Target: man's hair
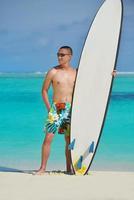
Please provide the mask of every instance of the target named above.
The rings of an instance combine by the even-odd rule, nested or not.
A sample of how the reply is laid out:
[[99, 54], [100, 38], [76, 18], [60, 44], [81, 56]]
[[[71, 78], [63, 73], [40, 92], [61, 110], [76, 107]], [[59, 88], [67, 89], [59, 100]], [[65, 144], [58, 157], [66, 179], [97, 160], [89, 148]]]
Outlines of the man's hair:
[[68, 49], [69, 50], [71, 55], [73, 55], [73, 51], [71, 47], [67, 46], [63, 46], [59, 48], [62, 49]]

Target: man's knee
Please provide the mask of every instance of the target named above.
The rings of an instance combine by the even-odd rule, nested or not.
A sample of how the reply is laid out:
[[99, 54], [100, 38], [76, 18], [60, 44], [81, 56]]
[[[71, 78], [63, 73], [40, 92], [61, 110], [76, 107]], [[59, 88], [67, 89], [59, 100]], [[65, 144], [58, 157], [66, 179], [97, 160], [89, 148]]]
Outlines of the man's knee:
[[52, 140], [54, 136], [54, 134], [52, 133], [47, 133], [45, 138], [43, 144], [51, 144]]

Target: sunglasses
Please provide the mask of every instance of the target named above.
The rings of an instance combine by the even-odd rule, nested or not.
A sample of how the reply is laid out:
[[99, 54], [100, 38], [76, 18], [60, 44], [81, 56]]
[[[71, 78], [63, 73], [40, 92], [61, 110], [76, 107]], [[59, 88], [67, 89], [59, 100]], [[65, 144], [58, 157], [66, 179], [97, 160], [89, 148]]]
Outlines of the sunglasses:
[[57, 52], [57, 57], [63, 57], [67, 55], [72, 55], [70, 54], [58, 53]]

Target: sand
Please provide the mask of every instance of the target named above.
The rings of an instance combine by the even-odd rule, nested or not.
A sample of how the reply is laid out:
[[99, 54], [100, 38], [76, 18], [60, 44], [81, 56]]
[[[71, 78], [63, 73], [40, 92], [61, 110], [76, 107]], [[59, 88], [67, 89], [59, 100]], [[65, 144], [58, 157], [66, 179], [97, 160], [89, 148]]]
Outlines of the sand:
[[88, 175], [82, 176], [68, 175], [61, 172], [50, 172], [40, 176], [38, 175], [33, 175], [27, 172], [23, 173], [17, 172], [0, 172], [0, 200], [134, 200], [134, 172], [117, 172], [91, 171]]

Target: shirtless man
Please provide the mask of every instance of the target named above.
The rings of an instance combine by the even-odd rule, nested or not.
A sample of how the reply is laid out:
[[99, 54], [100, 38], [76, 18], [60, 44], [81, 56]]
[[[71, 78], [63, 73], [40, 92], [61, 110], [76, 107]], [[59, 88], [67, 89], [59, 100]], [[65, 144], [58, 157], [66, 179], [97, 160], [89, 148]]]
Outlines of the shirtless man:
[[[51, 69], [47, 74], [43, 85], [42, 92], [43, 99], [46, 105], [48, 112], [48, 118], [46, 122], [45, 129], [46, 134], [42, 147], [42, 159], [40, 168], [37, 172], [36, 174], [40, 175], [44, 173], [46, 169], [47, 160], [48, 160], [50, 152], [50, 149], [51, 143], [56, 132], [60, 133], [64, 132], [66, 145], [65, 151], [66, 159], [66, 169], [69, 174], [71, 171], [71, 154], [69, 149], [68, 151], [68, 147], [70, 140], [70, 111], [72, 99], [72, 95], [76, 76], [76, 69], [73, 69], [70, 63], [72, 56], [73, 53], [71, 48], [67, 46], [62, 46], [57, 53], [59, 65]], [[48, 97], [48, 90], [51, 84], [52, 84], [53, 90], [53, 102], [51, 106]], [[111, 75], [115, 76], [116, 72], [114, 71]]]
[[[70, 150], [68, 150], [68, 147], [70, 139], [70, 110], [71, 106], [73, 89], [76, 76], [76, 69], [73, 69], [70, 63], [72, 56], [73, 53], [71, 48], [67, 46], [62, 46], [57, 53], [59, 65], [51, 69], [47, 74], [43, 85], [42, 92], [43, 99], [46, 105], [48, 112], [48, 117], [45, 128], [46, 130], [46, 134], [42, 147], [42, 160], [40, 168], [37, 172], [37, 174], [41, 174], [45, 172], [47, 161], [49, 157], [50, 151], [50, 146], [54, 136], [57, 131], [60, 133], [64, 132], [66, 144], [65, 154], [66, 156], [66, 168], [67, 172], [71, 172], [71, 157]], [[50, 107], [50, 102], [48, 98], [48, 90], [51, 84], [52, 84], [53, 90], [53, 103]]]

